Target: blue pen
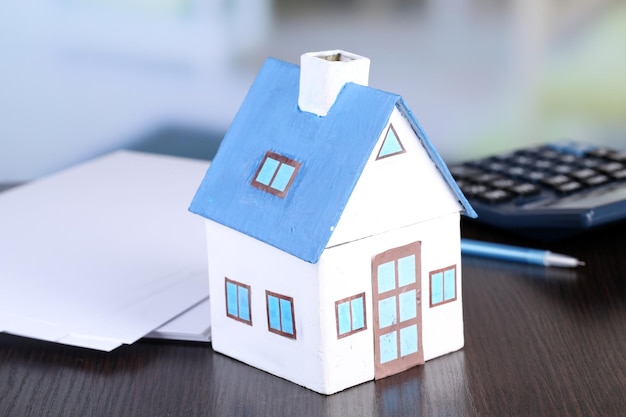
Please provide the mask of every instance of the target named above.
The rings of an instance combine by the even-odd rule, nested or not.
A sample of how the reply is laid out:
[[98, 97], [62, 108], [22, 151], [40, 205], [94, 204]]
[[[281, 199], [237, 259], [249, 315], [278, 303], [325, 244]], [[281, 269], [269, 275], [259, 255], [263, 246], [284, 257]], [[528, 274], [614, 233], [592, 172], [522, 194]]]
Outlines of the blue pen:
[[511, 261], [532, 264], [547, 266], [568, 267], [576, 267], [584, 264], [584, 262], [569, 256], [548, 251], [487, 242], [478, 241], [469, 239], [461, 239], [461, 250], [463, 254]]

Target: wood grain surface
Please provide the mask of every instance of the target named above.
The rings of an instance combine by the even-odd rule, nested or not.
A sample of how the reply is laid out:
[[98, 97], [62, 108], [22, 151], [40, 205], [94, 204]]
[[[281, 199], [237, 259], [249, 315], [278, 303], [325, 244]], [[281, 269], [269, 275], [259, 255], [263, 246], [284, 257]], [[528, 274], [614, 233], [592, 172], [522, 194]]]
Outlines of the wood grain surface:
[[0, 334], [0, 416], [432, 416], [626, 416], [626, 225], [615, 226], [564, 241], [548, 244], [521, 239], [492, 229], [468, 223], [462, 226], [466, 237], [547, 248], [579, 257], [587, 262], [587, 266], [573, 270], [551, 269], [469, 257], [463, 258], [465, 333], [466, 345], [463, 350], [428, 362], [422, 366], [379, 381], [366, 383], [329, 397], [323, 396], [213, 352], [208, 344], [153, 341], [145, 340], [109, 353], [104, 353]]

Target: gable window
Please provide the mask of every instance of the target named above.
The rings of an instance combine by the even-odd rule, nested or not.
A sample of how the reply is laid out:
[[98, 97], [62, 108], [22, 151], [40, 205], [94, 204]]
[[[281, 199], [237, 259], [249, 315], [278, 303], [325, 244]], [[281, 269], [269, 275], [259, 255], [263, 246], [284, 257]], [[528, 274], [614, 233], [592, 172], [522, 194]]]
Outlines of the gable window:
[[255, 187], [280, 197], [284, 197], [292, 183], [301, 165], [300, 163], [273, 152], [268, 151], [265, 155], [251, 183]]
[[337, 332], [338, 338], [342, 338], [366, 329], [365, 302], [365, 293], [361, 293], [338, 301], [335, 304], [337, 327]]
[[376, 159], [380, 159], [399, 154], [406, 152], [406, 151], [399, 138], [392, 124], [390, 124], [388, 128], [383, 142]]
[[457, 299], [456, 273], [456, 266], [454, 265], [449, 267], [430, 272], [430, 306], [432, 307], [454, 301]]
[[295, 324], [293, 298], [268, 291], [266, 291], [268, 323], [268, 331], [287, 337], [295, 339], [296, 337], [296, 329]]
[[241, 322], [252, 325], [251, 308], [250, 286], [227, 278], [225, 278], [226, 310], [227, 316]]

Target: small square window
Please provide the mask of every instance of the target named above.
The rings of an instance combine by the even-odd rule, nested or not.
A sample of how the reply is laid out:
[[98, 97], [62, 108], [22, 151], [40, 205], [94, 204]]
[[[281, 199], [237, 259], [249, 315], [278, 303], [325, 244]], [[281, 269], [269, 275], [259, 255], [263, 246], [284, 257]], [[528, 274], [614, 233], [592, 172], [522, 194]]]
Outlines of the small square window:
[[268, 331], [290, 338], [296, 339], [296, 330], [295, 323], [293, 299], [289, 297], [268, 291], [266, 291], [268, 322]]
[[357, 295], [340, 300], [335, 303], [337, 326], [337, 332], [338, 338], [342, 338], [366, 329], [365, 298], [365, 292]]
[[432, 307], [454, 301], [457, 299], [456, 279], [456, 266], [451, 266], [449, 267], [434, 271], [430, 273], [430, 306]]
[[301, 165], [299, 162], [290, 159], [278, 154], [268, 151], [254, 176], [251, 184], [255, 187], [280, 197], [284, 197], [288, 191]]
[[226, 310], [227, 316], [241, 322], [252, 325], [250, 286], [227, 278], [225, 278]]

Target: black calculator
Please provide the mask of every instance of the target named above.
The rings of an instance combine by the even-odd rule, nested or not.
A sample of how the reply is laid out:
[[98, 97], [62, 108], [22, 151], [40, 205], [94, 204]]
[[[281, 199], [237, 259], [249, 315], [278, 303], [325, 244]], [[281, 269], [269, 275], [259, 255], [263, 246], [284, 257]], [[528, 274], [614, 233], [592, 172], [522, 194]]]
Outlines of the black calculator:
[[626, 151], [576, 142], [565, 141], [539, 146], [530, 147], [449, 166], [451, 173], [478, 214], [477, 221], [531, 237], [546, 240], [563, 238], [586, 230], [626, 219]]

